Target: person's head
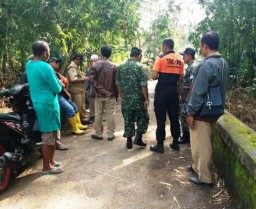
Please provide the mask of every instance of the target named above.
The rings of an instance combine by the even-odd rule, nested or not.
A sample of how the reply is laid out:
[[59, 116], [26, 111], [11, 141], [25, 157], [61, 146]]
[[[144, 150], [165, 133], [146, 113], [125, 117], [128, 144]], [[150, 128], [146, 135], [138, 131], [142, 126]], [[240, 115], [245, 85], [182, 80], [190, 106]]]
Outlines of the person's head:
[[186, 48], [185, 51], [180, 53], [180, 55], [183, 55], [183, 59], [186, 64], [190, 63], [191, 61], [195, 59], [195, 50], [192, 48]]
[[62, 60], [55, 57], [50, 57], [47, 62], [51, 65], [54, 70], [57, 71], [59, 70], [59, 65]]
[[45, 61], [47, 61], [50, 55], [50, 49], [48, 43], [44, 41], [37, 41], [33, 43], [32, 47], [34, 58]]
[[94, 54], [92, 54], [90, 58], [90, 63], [92, 64], [97, 61], [98, 61], [99, 58], [98, 55]]
[[75, 53], [73, 56], [72, 61], [78, 66], [80, 66], [83, 61], [83, 54], [79, 53]]
[[162, 47], [162, 51], [165, 52], [169, 51], [174, 49], [174, 41], [172, 39], [168, 38], [169, 39], [165, 39], [163, 42]]
[[101, 53], [102, 57], [104, 57], [108, 59], [111, 55], [112, 53], [112, 49], [108, 46], [103, 46], [101, 49]]
[[210, 54], [218, 51], [219, 47], [219, 37], [217, 33], [218, 32], [212, 31], [208, 31], [204, 33], [201, 39], [200, 47], [201, 53], [204, 57], [209, 55]]
[[131, 58], [135, 58], [138, 62], [140, 62], [142, 57], [142, 50], [136, 47], [132, 47], [130, 55]]

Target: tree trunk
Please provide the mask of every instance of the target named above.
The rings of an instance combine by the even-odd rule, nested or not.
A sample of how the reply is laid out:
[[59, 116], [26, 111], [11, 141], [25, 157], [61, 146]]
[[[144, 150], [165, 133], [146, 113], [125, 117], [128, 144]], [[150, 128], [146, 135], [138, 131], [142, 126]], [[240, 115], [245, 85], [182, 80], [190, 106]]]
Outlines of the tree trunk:
[[7, 67], [6, 65], [7, 61], [7, 55], [8, 54], [4, 53], [2, 59], [2, 72], [5, 73], [6, 73]]

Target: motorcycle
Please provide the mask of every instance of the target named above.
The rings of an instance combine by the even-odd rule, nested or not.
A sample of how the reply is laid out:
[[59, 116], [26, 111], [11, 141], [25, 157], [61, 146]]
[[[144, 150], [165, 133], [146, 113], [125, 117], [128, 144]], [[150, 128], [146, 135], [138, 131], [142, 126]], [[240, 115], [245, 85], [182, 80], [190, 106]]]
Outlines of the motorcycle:
[[36, 115], [31, 100], [29, 92], [29, 88], [28, 84], [21, 85], [19, 84], [7, 89], [0, 91], [0, 98], [7, 97], [12, 107], [12, 112], [0, 114], [0, 193], [3, 193], [8, 187], [15, 174], [18, 174], [23, 167], [31, 160], [31, 155], [36, 148], [40, 144], [41, 140], [41, 134], [38, 130]]

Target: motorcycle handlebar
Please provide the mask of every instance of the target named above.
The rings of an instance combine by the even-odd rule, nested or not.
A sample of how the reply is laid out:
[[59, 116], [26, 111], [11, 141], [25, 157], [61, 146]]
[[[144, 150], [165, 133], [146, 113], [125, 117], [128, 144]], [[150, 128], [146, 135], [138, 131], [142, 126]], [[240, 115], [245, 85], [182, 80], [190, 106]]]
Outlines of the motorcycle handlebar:
[[29, 89], [29, 87], [28, 83], [24, 84], [18, 84], [14, 86], [7, 89], [5, 89], [1, 91], [0, 92], [0, 98], [3, 97], [5, 97], [14, 96], [18, 94], [24, 89]]

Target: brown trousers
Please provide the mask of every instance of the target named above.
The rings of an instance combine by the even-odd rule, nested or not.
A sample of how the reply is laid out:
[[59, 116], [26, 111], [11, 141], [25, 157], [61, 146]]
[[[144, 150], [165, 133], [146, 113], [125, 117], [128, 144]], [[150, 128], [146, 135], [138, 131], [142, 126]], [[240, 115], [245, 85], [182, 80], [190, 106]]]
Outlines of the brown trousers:
[[193, 129], [190, 128], [191, 151], [192, 155], [192, 166], [193, 170], [197, 173], [200, 180], [205, 183], [212, 183], [211, 165], [212, 163], [212, 142], [211, 138], [212, 132], [212, 128], [215, 123], [211, 123], [202, 121], [195, 120], [195, 128]]

